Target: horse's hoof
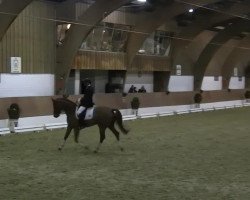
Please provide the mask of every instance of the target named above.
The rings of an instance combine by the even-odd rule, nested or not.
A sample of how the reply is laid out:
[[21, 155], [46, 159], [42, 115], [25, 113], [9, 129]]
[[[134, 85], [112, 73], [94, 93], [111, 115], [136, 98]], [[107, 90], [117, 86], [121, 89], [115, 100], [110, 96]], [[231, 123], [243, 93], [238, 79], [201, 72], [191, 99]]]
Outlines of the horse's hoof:
[[62, 151], [62, 148], [60, 147], [57, 149], [60, 151]]
[[96, 150], [94, 150], [94, 153], [98, 153], [98, 151]]
[[120, 148], [120, 149], [123, 153], [124, 149], [124, 148]]

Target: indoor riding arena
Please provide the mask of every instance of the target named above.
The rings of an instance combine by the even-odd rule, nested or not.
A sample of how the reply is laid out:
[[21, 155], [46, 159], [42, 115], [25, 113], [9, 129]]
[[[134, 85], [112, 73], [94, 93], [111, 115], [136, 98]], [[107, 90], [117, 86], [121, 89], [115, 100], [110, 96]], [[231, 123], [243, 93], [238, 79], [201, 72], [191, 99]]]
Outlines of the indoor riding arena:
[[0, 0], [0, 200], [183, 200], [250, 200], [250, 42], [250, 0], [245, 0]]

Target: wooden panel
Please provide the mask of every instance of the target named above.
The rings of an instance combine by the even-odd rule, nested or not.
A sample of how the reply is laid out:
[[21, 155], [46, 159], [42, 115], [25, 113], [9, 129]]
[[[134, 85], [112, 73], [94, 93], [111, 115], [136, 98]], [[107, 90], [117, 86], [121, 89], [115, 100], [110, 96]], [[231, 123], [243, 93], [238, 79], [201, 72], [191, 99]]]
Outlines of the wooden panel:
[[110, 70], [125, 70], [126, 62], [126, 55], [123, 53], [102, 52], [87, 51], [78, 51], [78, 53], [74, 60], [72, 68], [75, 69], [91, 69]]
[[[125, 66], [127, 66], [126, 63], [126, 54], [122, 53], [108, 52], [104, 52], [84, 51], [78, 51], [78, 53], [74, 60], [74, 62], [72, 68], [75, 69], [90, 69], [113, 70], [126, 70]], [[131, 68], [127, 69], [127, 70], [136, 71], [140, 70], [141, 71], [170, 71], [171, 59], [168, 57], [155, 56], [137, 55], [133, 63]]]
[[55, 22], [53, 21], [55, 10], [52, 4], [45, 3], [37, 1], [35, 1], [24, 9], [11, 25], [4, 36], [0, 44], [0, 48], [2, 53], [0, 59], [0, 72], [5, 73], [10, 73], [10, 57], [15, 56], [22, 58], [22, 73], [54, 73], [55, 55]]
[[157, 56], [156, 56], [137, 55], [136, 56], [130, 68], [128, 69], [133, 71], [135, 70], [146, 71], [170, 71], [171, 64], [171, 60], [169, 57]]

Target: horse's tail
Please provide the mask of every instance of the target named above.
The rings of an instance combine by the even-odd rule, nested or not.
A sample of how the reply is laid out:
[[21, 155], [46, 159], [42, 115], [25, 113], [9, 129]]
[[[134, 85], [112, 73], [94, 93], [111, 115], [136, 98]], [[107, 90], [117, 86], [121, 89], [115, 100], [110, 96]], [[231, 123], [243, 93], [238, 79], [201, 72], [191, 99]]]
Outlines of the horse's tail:
[[126, 129], [125, 129], [123, 125], [122, 115], [120, 111], [117, 109], [112, 109], [113, 114], [114, 113], [116, 121], [121, 131], [125, 134], [126, 134], [130, 131]]

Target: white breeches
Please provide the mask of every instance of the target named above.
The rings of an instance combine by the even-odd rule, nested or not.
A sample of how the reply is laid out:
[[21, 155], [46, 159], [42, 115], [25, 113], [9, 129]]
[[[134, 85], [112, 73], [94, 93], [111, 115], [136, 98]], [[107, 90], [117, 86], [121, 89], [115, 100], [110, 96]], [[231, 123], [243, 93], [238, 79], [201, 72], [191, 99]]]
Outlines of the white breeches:
[[77, 109], [76, 107], [77, 111], [76, 109], [76, 116], [78, 120], [78, 118], [79, 114], [83, 112], [85, 109], [85, 107], [81, 106]]

